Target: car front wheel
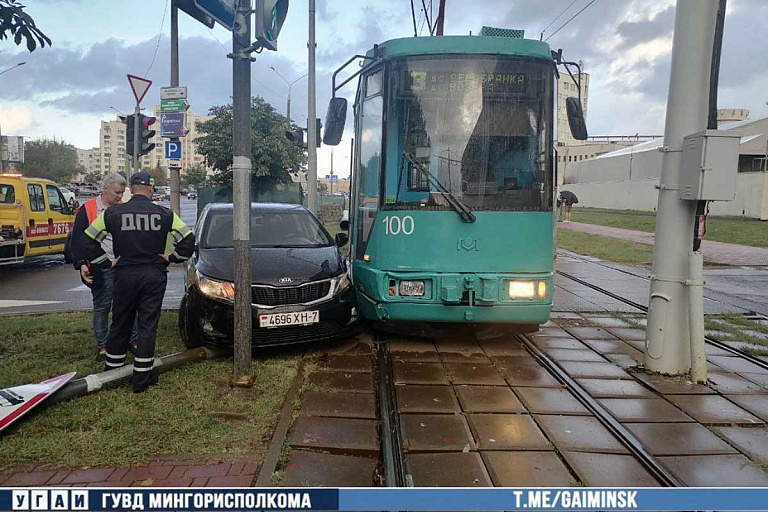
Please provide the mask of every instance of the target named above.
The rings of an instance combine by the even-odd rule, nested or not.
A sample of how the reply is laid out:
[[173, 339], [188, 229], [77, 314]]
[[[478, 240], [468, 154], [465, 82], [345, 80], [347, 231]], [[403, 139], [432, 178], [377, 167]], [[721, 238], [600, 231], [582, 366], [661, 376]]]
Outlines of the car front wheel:
[[186, 348], [191, 349], [201, 347], [203, 343], [196, 328], [190, 319], [189, 309], [187, 296], [185, 295], [182, 300], [179, 311], [179, 329], [181, 338]]

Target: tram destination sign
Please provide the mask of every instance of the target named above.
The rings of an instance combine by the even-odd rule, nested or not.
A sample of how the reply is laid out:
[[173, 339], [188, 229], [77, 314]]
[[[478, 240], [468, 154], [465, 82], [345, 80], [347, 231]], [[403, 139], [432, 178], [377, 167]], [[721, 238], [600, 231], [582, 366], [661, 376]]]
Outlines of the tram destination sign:
[[409, 92], [435, 94], [481, 90], [485, 92], [502, 93], [525, 93], [529, 84], [529, 78], [527, 74], [518, 72], [496, 72], [486, 73], [447, 71], [424, 71], [410, 70], [405, 83], [405, 90]]

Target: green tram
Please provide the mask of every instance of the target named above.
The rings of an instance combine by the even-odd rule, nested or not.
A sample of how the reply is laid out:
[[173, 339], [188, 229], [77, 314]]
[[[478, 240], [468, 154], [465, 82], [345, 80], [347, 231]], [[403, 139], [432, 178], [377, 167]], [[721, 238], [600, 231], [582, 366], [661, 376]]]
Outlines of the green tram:
[[[484, 28], [480, 36], [444, 36], [394, 39], [376, 46], [365, 55], [354, 56], [334, 74], [332, 98], [325, 124], [324, 143], [335, 146], [340, 142], [346, 117], [347, 99], [335, 97], [337, 90], [359, 75], [359, 82], [354, 105], [354, 131], [350, 215], [343, 227], [350, 227], [351, 278], [357, 293], [357, 309], [363, 317], [412, 333], [428, 334], [449, 324], [502, 324], [523, 331], [532, 331], [548, 320], [553, 305], [555, 244], [554, 189], [556, 175], [553, 134], [558, 65], [563, 64], [570, 75], [574, 63], [567, 63], [544, 42], [504, 36], [517, 31]], [[587, 138], [580, 101], [573, 97], [566, 104], [575, 139]], [[354, 61], [361, 61], [361, 69], [336, 86], [337, 74]]]

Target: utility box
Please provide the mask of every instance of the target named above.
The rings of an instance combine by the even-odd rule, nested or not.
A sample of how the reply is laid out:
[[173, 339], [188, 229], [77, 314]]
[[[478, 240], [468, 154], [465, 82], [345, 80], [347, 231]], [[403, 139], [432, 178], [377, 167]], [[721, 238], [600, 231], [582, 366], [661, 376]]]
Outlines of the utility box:
[[680, 181], [679, 195], [681, 199], [690, 200], [727, 201], [733, 200], [735, 196], [736, 180], [738, 165], [740, 139], [741, 135], [737, 132], [716, 130], [706, 130], [689, 135], [684, 138], [682, 156], [682, 170]]

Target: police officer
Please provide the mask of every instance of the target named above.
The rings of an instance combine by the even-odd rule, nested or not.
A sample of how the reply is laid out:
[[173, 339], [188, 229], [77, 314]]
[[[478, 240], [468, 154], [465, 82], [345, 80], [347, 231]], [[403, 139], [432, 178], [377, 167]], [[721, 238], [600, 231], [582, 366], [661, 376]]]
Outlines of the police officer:
[[[113, 316], [107, 343], [106, 370], [124, 366], [133, 319], [138, 314], [139, 342], [134, 352], [133, 392], [139, 393], [158, 382], [157, 375], [152, 371], [158, 322], [167, 282], [167, 267], [169, 263], [179, 263], [188, 259], [192, 254], [194, 246], [194, 236], [191, 231], [177, 215], [166, 208], [151, 203], [154, 181], [150, 173], [140, 172], [133, 175], [130, 180], [132, 197], [130, 201], [109, 208], [97, 218], [86, 230], [87, 239], [86, 250], [90, 263], [105, 269], [113, 265], [115, 270]], [[115, 262], [110, 262], [100, 243], [108, 234], [112, 234]]]

